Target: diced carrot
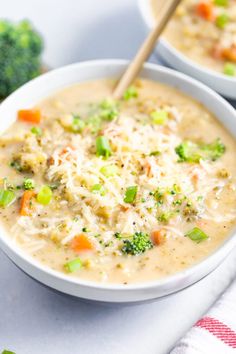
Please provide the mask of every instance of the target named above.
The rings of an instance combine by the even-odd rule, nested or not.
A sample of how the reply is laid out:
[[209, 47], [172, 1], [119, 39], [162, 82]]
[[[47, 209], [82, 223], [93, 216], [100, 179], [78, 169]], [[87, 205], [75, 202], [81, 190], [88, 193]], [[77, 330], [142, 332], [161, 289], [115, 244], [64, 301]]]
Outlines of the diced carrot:
[[33, 110], [27, 109], [23, 109], [25, 110], [19, 110], [18, 113], [18, 119], [25, 122], [33, 124], [39, 124], [41, 120], [41, 114], [40, 110], [36, 110], [32, 109]]
[[233, 45], [229, 48], [225, 48], [222, 50], [222, 54], [223, 58], [224, 58], [230, 61], [236, 62], [236, 45]]
[[164, 243], [165, 239], [166, 231], [163, 229], [158, 229], [160, 230], [155, 230], [151, 233], [151, 237], [153, 241], [154, 244], [156, 245], [160, 245]]
[[70, 149], [74, 151], [75, 149], [75, 147], [73, 145], [69, 144], [64, 148], [63, 148], [61, 152], [60, 151], [60, 156], [61, 156], [66, 153], [68, 153], [69, 150], [67, 149]]
[[54, 164], [54, 158], [52, 156], [48, 158], [47, 161], [48, 166], [50, 166]]
[[208, 21], [214, 21], [215, 17], [214, 11], [214, 7], [212, 3], [209, 1], [202, 1], [198, 3], [196, 7], [196, 11], [197, 15], [203, 18]]
[[73, 145], [69, 144], [64, 148], [63, 148], [59, 154], [60, 157], [63, 157], [63, 155], [68, 154], [68, 156], [66, 158], [67, 161], [71, 161], [70, 160], [72, 156], [71, 151], [69, 149], [73, 150], [74, 152], [75, 148]]
[[22, 197], [20, 207], [20, 215], [23, 216], [30, 216], [32, 209], [31, 204], [32, 198], [35, 196], [35, 192], [31, 191], [32, 190], [29, 190], [25, 191]]
[[145, 165], [145, 170], [147, 177], [151, 177], [152, 172], [151, 169], [151, 164], [147, 161]]
[[125, 206], [121, 205], [121, 210], [125, 212], [129, 210], [131, 208], [129, 206]]
[[72, 241], [70, 245], [72, 250], [76, 251], [74, 252], [79, 252], [90, 251], [94, 249], [94, 247], [93, 245], [86, 235], [82, 234], [76, 236]]
[[192, 182], [195, 186], [197, 185], [199, 180], [199, 176], [198, 173], [194, 173], [196, 174], [193, 174], [191, 178]]

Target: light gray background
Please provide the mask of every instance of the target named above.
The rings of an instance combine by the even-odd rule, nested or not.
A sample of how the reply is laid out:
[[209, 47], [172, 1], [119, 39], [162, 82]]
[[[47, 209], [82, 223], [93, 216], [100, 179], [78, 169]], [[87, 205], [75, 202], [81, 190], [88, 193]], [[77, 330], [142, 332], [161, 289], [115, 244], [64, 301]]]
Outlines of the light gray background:
[[[128, 307], [115, 307], [84, 303], [77, 300], [54, 293], [33, 281], [14, 266], [0, 250], [0, 353], [5, 347], [19, 354], [121, 354], [167, 354], [174, 344], [195, 321], [201, 316], [227, 286], [236, 274], [236, 251], [232, 253], [216, 271], [198, 283], [180, 293], [153, 303]], [[141, 19], [138, 12], [136, 0], [8, 0], [1, 3], [0, 16], [15, 19], [29, 16], [46, 38], [46, 46], [44, 59], [47, 64], [54, 67], [81, 60], [97, 58], [131, 58], [144, 37], [144, 31]]]

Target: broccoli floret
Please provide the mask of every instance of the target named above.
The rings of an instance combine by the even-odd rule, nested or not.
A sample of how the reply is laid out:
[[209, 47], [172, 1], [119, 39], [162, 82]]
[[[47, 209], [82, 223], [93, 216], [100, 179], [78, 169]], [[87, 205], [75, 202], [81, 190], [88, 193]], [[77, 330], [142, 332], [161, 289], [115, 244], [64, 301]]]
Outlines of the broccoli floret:
[[119, 113], [117, 103], [116, 101], [109, 99], [105, 99], [107, 100], [102, 101], [99, 107], [100, 108], [99, 112], [99, 116], [100, 116], [102, 120], [109, 121], [111, 121], [117, 117]]
[[4, 98], [20, 86], [31, 79], [40, 74], [41, 66], [40, 55], [43, 48], [43, 43], [41, 37], [27, 20], [22, 21], [17, 24], [13, 24], [6, 20], [1, 20], [0, 25], [0, 98]]
[[162, 213], [158, 218], [158, 221], [164, 223], [168, 223], [170, 219], [173, 215], [173, 213], [171, 212], [166, 212]]
[[137, 98], [138, 97], [138, 93], [136, 87], [132, 86], [130, 86], [125, 92], [123, 96], [123, 98], [126, 102], [127, 101], [133, 98]]
[[203, 145], [201, 148], [203, 152], [206, 156], [205, 159], [208, 159], [214, 161], [220, 158], [224, 153], [226, 149], [224, 144], [223, 144], [219, 138], [213, 142], [209, 144]]
[[148, 234], [141, 232], [137, 232], [129, 239], [124, 239], [123, 242], [123, 246], [121, 250], [124, 254], [135, 255], [137, 255], [143, 253], [147, 250], [151, 249], [153, 246], [153, 245], [148, 235]]
[[190, 141], [185, 141], [181, 144], [177, 146], [175, 150], [177, 154], [179, 157], [179, 162], [199, 163], [200, 159], [214, 161], [218, 159], [222, 156], [225, 151], [225, 147], [224, 145], [219, 138], [213, 142], [209, 144], [197, 144]]
[[26, 190], [33, 190], [35, 188], [35, 184], [34, 180], [33, 180], [29, 178], [28, 178], [24, 180], [23, 184], [23, 188]]
[[197, 144], [193, 143], [189, 141], [186, 141], [176, 147], [175, 151], [179, 157], [179, 162], [187, 162], [198, 163], [201, 157], [200, 153], [199, 155], [199, 150]]

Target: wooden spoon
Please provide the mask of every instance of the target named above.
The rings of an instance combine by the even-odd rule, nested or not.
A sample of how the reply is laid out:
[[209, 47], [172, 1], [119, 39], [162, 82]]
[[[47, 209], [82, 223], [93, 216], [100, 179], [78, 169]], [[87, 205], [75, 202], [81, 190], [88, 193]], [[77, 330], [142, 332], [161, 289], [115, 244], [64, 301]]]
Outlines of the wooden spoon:
[[161, 9], [158, 20], [155, 26], [149, 34], [134, 58], [129, 65], [127, 69], [120, 79], [117, 85], [114, 90], [113, 95], [114, 99], [120, 99], [124, 93], [137, 76], [139, 73], [145, 60], [149, 57], [155, 45], [157, 40], [177, 7], [181, 0], [158, 0], [163, 3], [158, 5]]

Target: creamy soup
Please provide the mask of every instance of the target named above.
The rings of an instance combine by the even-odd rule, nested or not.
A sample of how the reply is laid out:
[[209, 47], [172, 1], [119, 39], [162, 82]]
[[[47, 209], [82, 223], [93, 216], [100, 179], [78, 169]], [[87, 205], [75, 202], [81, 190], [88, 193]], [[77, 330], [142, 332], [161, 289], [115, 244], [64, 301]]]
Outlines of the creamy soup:
[[67, 88], [46, 99], [30, 110], [21, 109], [18, 113], [18, 120], [1, 136], [0, 145], [0, 220], [9, 231], [9, 235], [27, 253], [52, 269], [65, 273], [69, 276], [97, 281], [127, 284], [158, 279], [180, 271], [197, 263], [213, 252], [225, 239], [235, 224], [236, 216], [236, 153], [236, 144], [233, 138], [217, 120], [204, 107], [175, 89], [152, 81], [140, 80], [128, 89], [123, 98], [118, 103], [109, 98], [114, 84], [113, 80], [100, 80], [75, 85]]
[[[165, 38], [175, 47], [182, 52], [189, 58], [211, 69], [225, 74], [231, 76], [236, 76], [236, 0], [183, 0], [177, 9], [173, 18], [170, 22], [165, 32]], [[158, 0], [151, 0], [154, 14], [157, 18], [160, 11], [158, 7]]]

